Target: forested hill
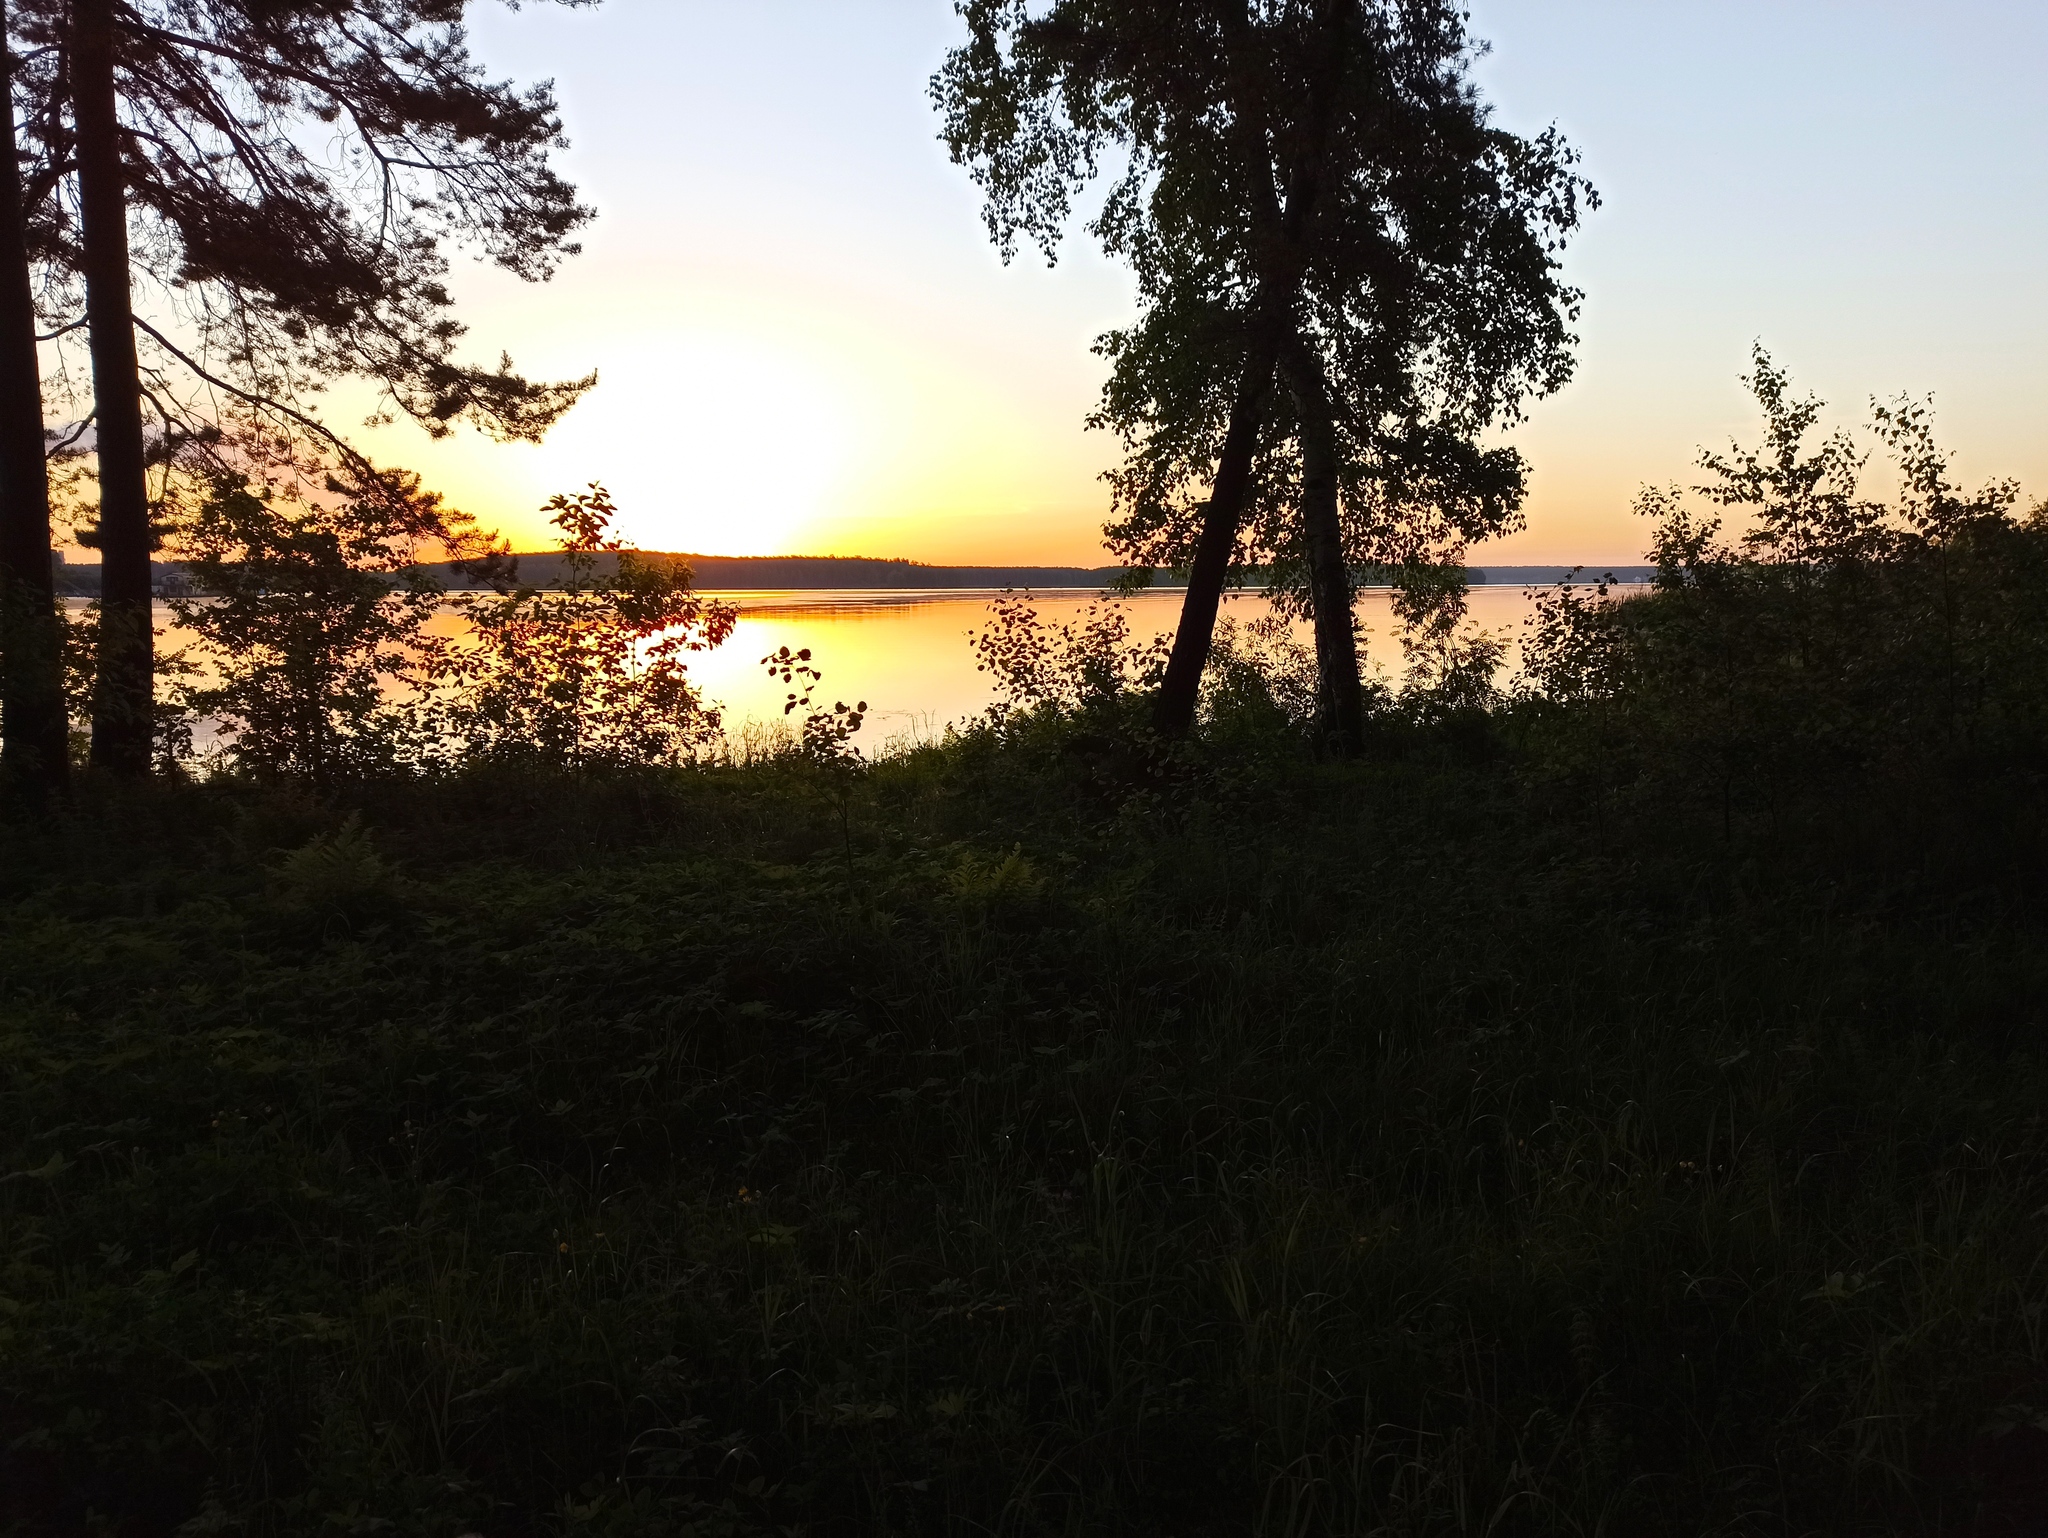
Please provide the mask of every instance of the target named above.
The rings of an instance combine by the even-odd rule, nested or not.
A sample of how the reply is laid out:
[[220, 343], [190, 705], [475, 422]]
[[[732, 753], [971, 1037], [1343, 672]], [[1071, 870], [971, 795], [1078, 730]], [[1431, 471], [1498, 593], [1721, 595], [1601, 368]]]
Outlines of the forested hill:
[[[737, 557], [681, 553], [695, 573], [695, 585], [703, 590], [874, 589], [1102, 588], [1123, 574], [1123, 567], [985, 566], [939, 566], [901, 559], [825, 556]], [[520, 581], [545, 585], [561, 575], [562, 557], [552, 553], [516, 555]], [[460, 578], [445, 563], [427, 569], [456, 586]], [[1179, 579], [1160, 573], [1154, 580], [1161, 585], [1179, 585]]]

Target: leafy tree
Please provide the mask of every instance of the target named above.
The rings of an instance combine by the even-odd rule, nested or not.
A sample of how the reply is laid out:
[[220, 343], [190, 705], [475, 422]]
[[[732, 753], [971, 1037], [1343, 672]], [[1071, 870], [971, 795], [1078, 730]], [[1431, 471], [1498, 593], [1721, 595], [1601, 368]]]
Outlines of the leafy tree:
[[314, 434], [331, 436], [310, 408], [322, 381], [349, 374], [374, 380], [392, 405], [438, 434], [465, 418], [500, 437], [537, 438], [591, 381], [550, 384], [460, 362], [443, 246], [467, 243], [522, 278], [545, 279], [589, 214], [548, 163], [563, 140], [550, 89], [492, 82], [467, 51], [464, 0], [15, 0], [11, 37], [21, 45], [31, 84], [29, 212], [31, 252], [56, 303], [74, 304], [81, 287], [90, 340], [100, 501], [94, 538], [103, 552], [102, 618], [93, 760], [130, 773], [146, 766], [149, 753], [151, 466], [206, 422], [221, 394]]
[[737, 616], [731, 605], [706, 601], [691, 591], [692, 571], [682, 558], [629, 551], [607, 533], [617, 509], [602, 485], [550, 501], [551, 521], [562, 531], [565, 576], [548, 588], [515, 586], [516, 574], [484, 566], [499, 590], [456, 600], [473, 634], [446, 652], [428, 727], [441, 753], [464, 759], [578, 768], [605, 764], [687, 762], [719, 738], [720, 720], [687, 677], [687, 654], [716, 647], [730, 636]]
[[301, 498], [220, 470], [193, 516], [181, 521], [177, 538], [199, 596], [171, 600], [178, 624], [196, 634], [205, 685], [188, 691], [185, 706], [218, 724], [228, 754], [242, 766], [323, 786], [335, 779], [390, 767], [406, 753], [404, 713], [389, 697], [429, 688], [446, 647], [426, 630], [444, 595], [418, 565], [424, 557], [474, 543], [474, 526], [406, 473], [384, 473], [362, 481], [330, 480], [324, 496]]
[[1348, 568], [1359, 561], [1438, 565], [1467, 540], [1512, 527], [1521, 505], [1523, 466], [1511, 450], [1482, 451], [1477, 437], [1568, 377], [1576, 292], [1559, 281], [1556, 252], [1593, 196], [1555, 131], [1527, 140], [1493, 127], [1468, 73], [1476, 51], [1461, 10], [1446, 0], [1058, 0], [1038, 11], [1018, 0], [964, 0], [969, 36], [932, 83], [950, 147], [986, 192], [989, 229], [1007, 257], [1023, 234], [1052, 255], [1079, 193], [1113, 156], [1118, 167], [1090, 228], [1108, 252], [1132, 263], [1143, 304], [1138, 322], [1101, 340], [1113, 373], [1094, 421], [1126, 437], [1127, 463], [1112, 478], [1121, 517], [1108, 528], [1112, 545], [1136, 564], [1188, 566], [1191, 584], [1157, 707], [1160, 726], [1175, 733], [1190, 725], [1221, 588], [1233, 564], [1272, 558], [1315, 614], [1325, 719], [1341, 747], [1357, 744], [1362, 714]]
[[1653, 524], [1654, 592], [1622, 603], [1563, 589], [1542, 604], [1524, 649], [1524, 691], [1550, 711], [1584, 771], [1611, 778], [1653, 772], [1659, 781], [1695, 780], [1726, 809], [1746, 794], [1772, 799], [1783, 786], [1877, 766], [1961, 757], [2035, 759], [2048, 741], [2048, 506], [2019, 514], [2017, 485], [1996, 480], [1972, 492], [1955, 484], [1926, 402], [1872, 403], [1872, 432], [1897, 465], [1899, 493], [1890, 501], [1868, 495], [1861, 482], [1869, 453], [1844, 429], [1815, 440], [1824, 404], [1795, 393], [1785, 372], [1758, 346], [1747, 380], [1765, 421], [1761, 443], [1701, 454], [1699, 497], [1742, 521], [1737, 534], [1677, 489], [1646, 488], [1636, 506]]

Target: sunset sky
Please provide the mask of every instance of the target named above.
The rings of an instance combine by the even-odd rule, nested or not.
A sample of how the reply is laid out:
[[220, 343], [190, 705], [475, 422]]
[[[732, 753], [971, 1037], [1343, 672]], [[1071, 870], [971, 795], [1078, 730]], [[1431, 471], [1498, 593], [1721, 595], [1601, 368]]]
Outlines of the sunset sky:
[[[436, 445], [408, 427], [371, 435], [378, 457], [411, 466], [526, 549], [543, 542], [535, 507], [550, 493], [602, 478], [623, 505], [625, 535], [643, 546], [726, 554], [802, 552], [902, 556], [938, 562], [1098, 562], [1113, 441], [1082, 426], [1104, 372], [1090, 341], [1130, 316], [1129, 284], [1077, 233], [1054, 271], [1024, 255], [1006, 270], [986, 241], [974, 189], [938, 143], [925, 83], [959, 30], [949, 0], [611, 0], [594, 10], [485, 11], [475, 47], [496, 76], [556, 78], [571, 139], [566, 167], [601, 213], [580, 256], [539, 289], [464, 264], [457, 271], [477, 354], [509, 349], [526, 372], [602, 374], [602, 383], [540, 448], [495, 446], [470, 434]], [[1643, 541], [1627, 506], [1642, 482], [1688, 481], [1695, 446], [1752, 432], [1738, 377], [1754, 337], [1851, 419], [1871, 394], [1932, 393], [1963, 477], [2018, 476], [2034, 497], [2048, 493], [2048, 6], [2037, 0], [1717, 0], [1710, 5], [1617, 0], [1477, 0], [1474, 24], [1496, 46], [1481, 75], [1505, 127], [1565, 129], [1606, 201], [1570, 254], [1569, 275], [1588, 291], [1578, 380], [1513, 435], [1535, 466], [1528, 532], [1479, 551], [1484, 562], [1634, 561]]]

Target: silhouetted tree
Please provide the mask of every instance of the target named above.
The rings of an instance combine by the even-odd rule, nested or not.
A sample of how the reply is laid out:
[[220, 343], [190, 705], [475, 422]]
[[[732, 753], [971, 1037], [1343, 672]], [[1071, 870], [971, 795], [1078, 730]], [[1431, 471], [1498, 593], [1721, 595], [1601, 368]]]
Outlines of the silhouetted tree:
[[[1493, 128], [1468, 74], [1475, 51], [1460, 9], [1446, 0], [1057, 0], [1036, 14], [1016, 0], [966, 0], [969, 36], [933, 82], [950, 146], [987, 193], [987, 222], [1007, 256], [1022, 233], [1052, 254], [1077, 195], [1111, 154], [1121, 166], [1091, 227], [1108, 252], [1132, 262], [1144, 308], [1138, 322], [1099, 344], [1115, 367], [1095, 422], [1123, 432], [1130, 452], [1114, 480], [1121, 518], [1108, 529], [1114, 547], [1136, 564], [1188, 565], [1192, 578], [1157, 710], [1163, 729], [1183, 732], [1191, 721], [1221, 587], [1233, 562], [1261, 549], [1298, 573], [1316, 619], [1326, 726], [1342, 747], [1357, 743], [1360, 707], [1349, 562], [1416, 561], [1434, 546], [1508, 528], [1521, 506], [1522, 466], [1511, 450], [1480, 451], [1476, 436], [1568, 377], [1575, 292], [1558, 281], [1556, 251], [1592, 195], [1554, 131], [1529, 140]], [[1257, 507], [1269, 515], [1248, 531], [1243, 518]]]
[[546, 586], [522, 585], [500, 563], [476, 563], [495, 591], [462, 595], [454, 601], [470, 632], [438, 660], [434, 695], [422, 708], [441, 755], [459, 762], [497, 762], [576, 770], [596, 766], [687, 762], [720, 740], [720, 717], [688, 677], [688, 655], [717, 648], [729, 638], [738, 618], [736, 608], [695, 594], [692, 568], [681, 557], [628, 550], [609, 532], [618, 511], [605, 487], [593, 484], [586, 492], [552, 498], [544, 509], [560, 532], [560, 575]]
[[[0, 105], [6, 108], [0, 136], [0, 744], [7, 779], [34, 795], [45, 796], [63, 786], [68, 768], [68, 728], [63, 688], [61, 627], [55, 605], [51, 567], [51, 524], [34, 300], [28, 264], [22, 188], [12, 92], [15, 64], [12, 52], [0, 48]], [[0, 41], [7, 37], [5, 0], [0, 0]]]
[[[326, 434], [308, 399], [327, 379], [350, 374], [376, 381], [391, 404], [438, 435], [463, 418], [500, 437], [537, 439], [591, 381], [551, 384], [459, 361], [443, 244], [469, 243], [521, 278], [545, 279], [589, 214], [548, 162], [563, 141], [550, 89], [491, 82], [469, 53], [462, 24], [469, 0], [15, 0], [14, 33], [31, 61], [40, 109], [32, 116], [31, 251], [58, 302], [82, 288], [91, 346], [103, 593], [92, 755], [96, 764], [131, 773], [148, 766], [151, 728], [150, 463], [209, 421], [204, 392], [218, 392], [304, 430]], [[134, 311], [138, 287], [161, 303], [155, 321]], [[160, 420], [155, 441], [144, 429], [145, 408]]]
[[419, 564], [437, 554], [481, 545], [473, 523], [405, 472], [377, 472], [348, 481], [334, 476], [316, 496], [259, 484], [231, 470], [217, 469], [190, 517], [180, 521], [179, 544], [197, 594], [170, 600], [179, 625], [196, 637], [207, 679], [183, 701], [192, 713], [215, 722], [223, 749], [242, 767], [325, 786], [337, 778], [390, 769], [405, 754], [409, 732], [403, 703], [386, 699], [391, 686], [427, 689], [448, 648], [427, 626], [446, 596]]

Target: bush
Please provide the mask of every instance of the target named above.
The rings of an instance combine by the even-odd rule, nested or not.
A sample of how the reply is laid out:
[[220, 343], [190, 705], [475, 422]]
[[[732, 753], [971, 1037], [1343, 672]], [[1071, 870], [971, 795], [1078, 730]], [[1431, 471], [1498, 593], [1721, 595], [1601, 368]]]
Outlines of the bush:
[[430, 686], [444, 660], [442, 645], [425, 628], [442, 600], [441, 588], [418, 568], [425, 556], [472, 542], [474, 527], [408, 474], [359, 471], [345, 481], [329, 477], [326, 496], [301, 498], [216, 467], [192, 515], [175, 530], [175, 547], [187, 562], [192, 593], [170, 599], [177, 623], [196, 634], [197, 665], [186, 668], [178, 702], [187, 723], [183, 748], [190, 752], [190, 718], [211, 719], [219, 733], [219, 750], [238, 767], [320, 785], [390, 769], [418, 750], [403, 700]]
[[496, 567], [481, 567], [496, 591], [458, 596], [451, 606], [468, 623], [469, 635], [445, 648], [424, 713], [436, 756], [444, 762], [514, 761], [552, 768], [687, 763], [721, 740], [719, 718], [688, 678], [686, 657], [724, 643], [738, 616], [730, 605], [704, 601], [691, 590], [692, 570], [681, 558], [628, 551], [608, 532], [618, 510], [603, 486], [553, 499], [546, 507], [560, 530], [563, 577], [546, 587], [520, 586]]
[[[546, 585], [520, 585], [513, 562], [410, 475], [353, 465], [328, 475], [324, 497], [284, 492], [215, 461], [192, 511], [174, 532], [194, 590], [171, 600], [178, 622], [197, 636], [192, 652], [160, 659], [177, 682], [160, 735], [177, 758], [191, 756], [195, 720], [215, 728], [214, 752], [233, 768], [325, 787], [347, 780], [518, 764], [554, 770], [686, 763], [722, 743], [719, 718], [688, 678], [686, 656], [724, 642], [736, 613], [695, 595], [687, 562], [625, 550], [608, 532], [617, 510], [602, 486], [547, 504], [562, 535], [562, 577]], [[433, 555], [450, 555], [488, 591], [449, 594], [421, 563]], [[451, 636], [432, 623], [451, 612], [463, 625]]]
[[1312, 736], [1319, 707], [1317, 666], [1313, 651], [1296, 639], [1285, 615], [1269, 614], [1239, 626], [1229, 617], [1218, 621], [1203, 679], [1200, 724], [1208, 737], [1246, 749], [1294, 738], [1306, 743]]
[[1064, 717], [1104, 724], [1127, 713], [1127, 700], [1156, 686], [1164, 672], [1168, 647], [1162, 638], [1132, 642], [1129, 611], [1118, 597], [1088, 603], [1078, 624], [1049, 625], [1042, 622], [1029, 594], [1010, 592], [990, 604], [988, 626], [972, 637], [978, 671], [990, 674], [998, 695], [986, 718], [999, 729], [1033, 716]]
[[1985, 761], [2038, 766], [2048, 745], [2048, 507], [2017, 515], [2017, 487], [2000, 481], [1967, 496], [1952, 484], [1925, 405], [1874, 406], [1875, 434], [1896, 460], [1901, 491], [1892, 503], [1862, 495], [1858, 481], [1867, 458], [1843, 432], [1808, 450], [1820, 403], [1791, 396], [1785, 377], [1760, 348], [1749, 381], [1765, 413], [1765, 445], [1701, 458], [1711, 478], [1699, 491], [1710, 504], [1744, 513], [1750, 526], [1731, 543], [1716, 512], [1694, 510], [1679, 490], [1645, 490], [1637, 510], [1653, 522], [1654, 591], [1622, 603], [1564, 586], [1542, 602], [1530, 628], [1519, 691], [1550, 751], [1618, 778], [1690, 783], [1765, 801], [1849, 773]]

